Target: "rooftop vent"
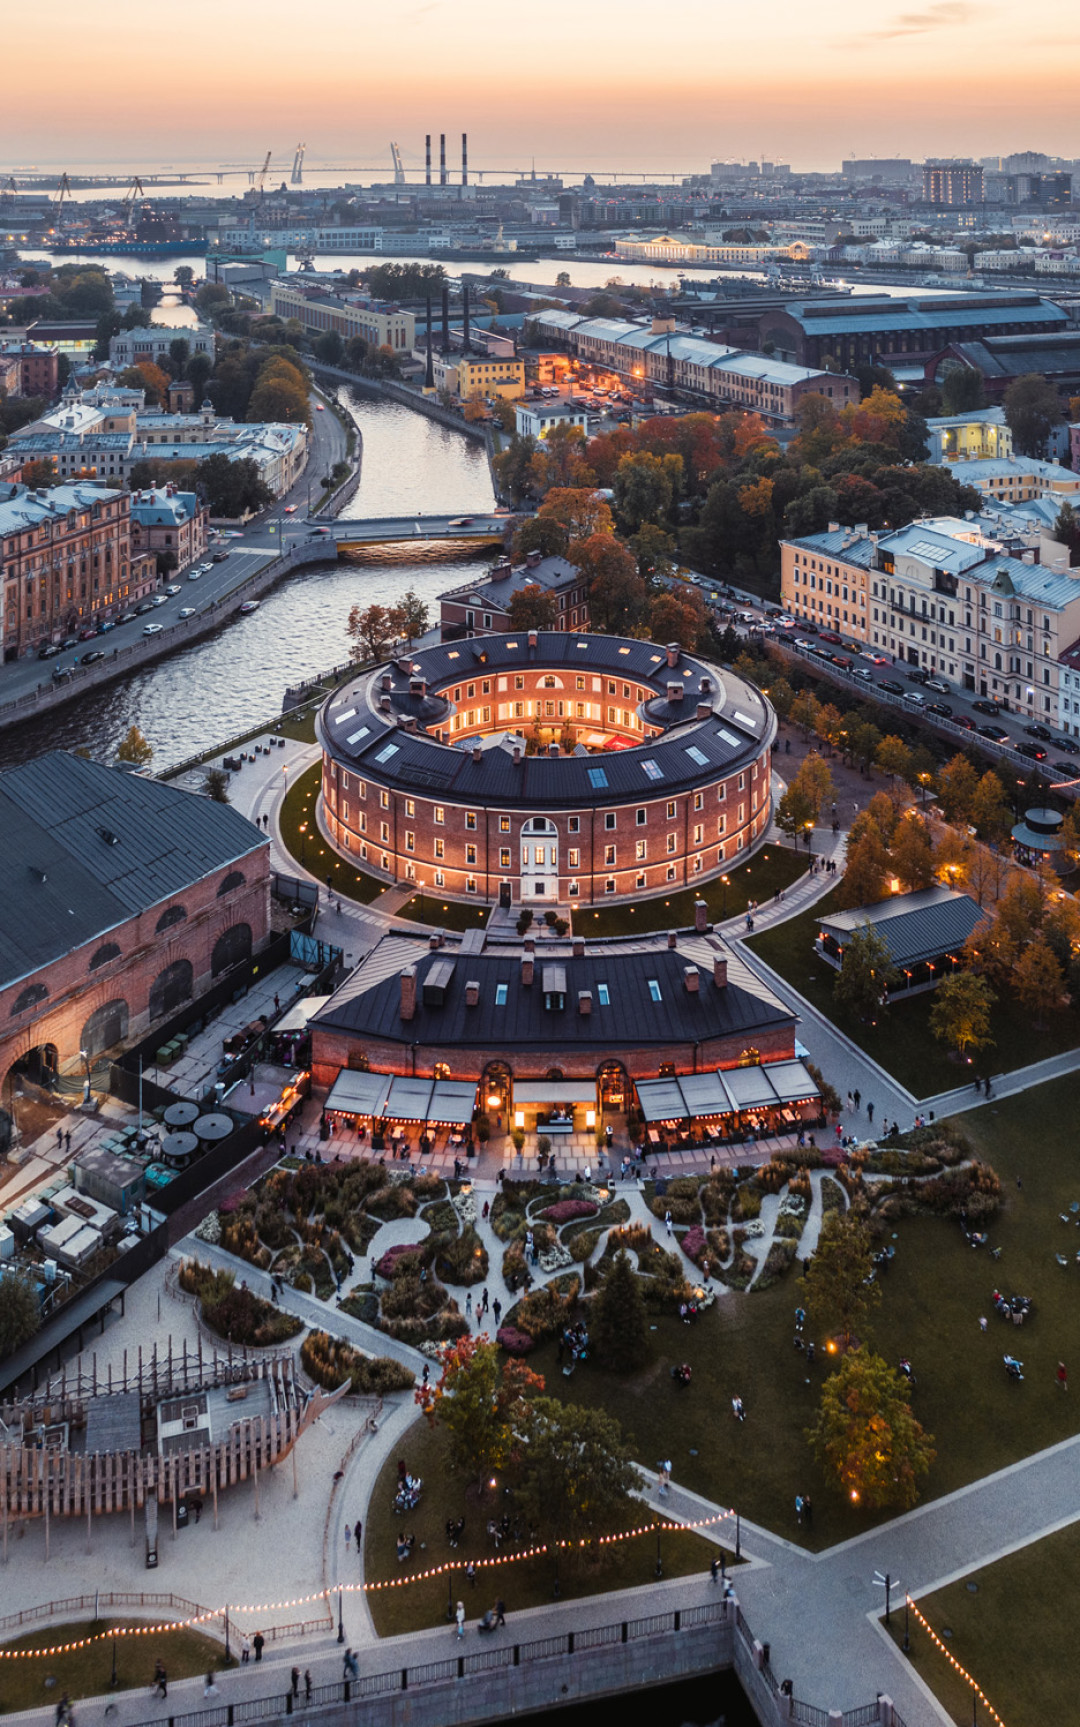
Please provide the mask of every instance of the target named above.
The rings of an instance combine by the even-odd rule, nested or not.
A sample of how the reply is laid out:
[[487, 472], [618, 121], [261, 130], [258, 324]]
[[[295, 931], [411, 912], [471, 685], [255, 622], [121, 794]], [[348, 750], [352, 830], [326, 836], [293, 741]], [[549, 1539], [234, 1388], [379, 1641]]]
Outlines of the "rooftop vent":
[[96, 830], [105, 843], [111, 846], [120, 844], [119, 836], [109, 829], [104, 827], [98, 827]]

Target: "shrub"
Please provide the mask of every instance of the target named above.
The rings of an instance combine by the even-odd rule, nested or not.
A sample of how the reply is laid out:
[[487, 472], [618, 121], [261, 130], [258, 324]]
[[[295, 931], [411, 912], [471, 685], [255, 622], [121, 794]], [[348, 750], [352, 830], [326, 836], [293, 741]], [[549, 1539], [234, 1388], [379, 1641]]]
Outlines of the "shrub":
[[717, 1268], [721, 1262], [726, 1261], [731, 1251], [731, 1240], [727, 1229], [708, 1229], [706, 1237], [709, 1250], [710, 1272]]
[[369, 1290], [363, 1291], [355, 1290], [342, 1301], [342, 1311], [363, 1322], [372, 1325], [377, 1323], [379, 1315], [379, 1297]]
[[805, 1221], [802, 1217], [789, 1212], [782, 1212], [777, 1218], [775, 1228], [775, 1237], [797, 1243], [803, 1231]]
[[578, 1232], [565, 1244], [575, 1262], [579, 1264], [589, 1260], [604, 1231], [585, 1229]]
[[696, 1264], [700, 1265], [701, 1260], [706, 1254], [706, 1238], [704, 1229], [701, 1224], [696, 1224], [687, 1231], [681, 1242], [683, 1252]]
[[558, 1279], [532, 1291], [522, 1299], [514, 1311], [513, 1322], [517, 1328], [524, 1331], [536, 1341], [559, 1333], [569, 1321], [580, 1291], [580, 1278], [574, 1275], [567, 1293], [561, 1294], [558, 1286], [562, 1280]]
[[513, 1356], [524, 1356], [534, 1349], [535, 1341], [532, 1336], [514, 1326], [504, 1325], [497, 1331], [497, 1341], [507, 1353]]
[[840, 1186], [829, 1175], [822, 1178], [821, 1191], [823, 1213], [844, 1209], [844, 1194]]
[[342, 1340], [334, 1339], [323, 1331], [309, 1333], [302, 1343], [300, 1352], [303, 1365], [310, 1378], [328, 1390], [336, 1390], [347, 1377], [351, 1382], [351, 1393], [385, 1395], [396, 1391], [412, 1389], [416, 1378], [411, 1370], [393, 1358], [366, 1356]]
[[760, 1274], [752, 1287], [754, 1293], [767, 1288], [779, 1280], [789, 1268], [795, 1257], [797, 1243], [788, 1240], [774, 1239]]
[[700, 1220], [701, 1214], [700, 1205], [695, 1193], [693, 1198], [672, 1193], [670, 1189], [666, 1195], [656, 1196], [649, 1200], [649, 1208], [653, 1215], [662, 1220], [670, 1210], [673, 1224], [690, 1225]]
[[488, 1254], [474, 1227], [470, 1225], [463, 1230], [460, 1235], [447, 1242], [439, 1244], [435, 1259], [436, 1274], [446, 1282], [466, 1286], [483, 1281], [488, 1275], [489, 1263]]
[[731, 1217], [743, 1222], [753, 1221], [759, 1217], [761, 1209], [761, 1194], [756, 1188], [744, 1184], [737, 1190]]
[[740, 1247], [735, 1252], [731, 1265], [722, 1272], [722, 1279], [726, 1285], [735, 1290], [745, 1290], [755, 1272], [757, 1261]]
[[301, 1321], [258, 1297], [250, 1290], [231, 1286], [209, 1301], [204, 1294], [200, 1296], [203, 1318], [208, 1327], [227, 1341], [246, 1347], [263, 1347], [278, 1344], [294, 1336], [304, 1328]]
[[596, 1216], [599, 1208], [595, 1203], [582, 1199], [562, 1199], [541, 1211], [539, 1215], [557, 1226], [576, 1219]]
[[407, 1184], [391, 1184], [381, 1188], [368, 1198], [366, 1204], [368, 1212], [373, 1216], [385, 1221], [413, 1217], [417, 1209], [417, 1202], [414, 1193]]
[[388, 1280], [394, 1278], [400, 1270], [408, 1274], [413, 1274], [419, 1271], [424, 1249], [419, 1243], [393, 1245], [380, 1258], [374, 1268], [375, 1274]]
[[446, 1189], [443, 1179], [432, 1171], [425, 1171], [414, 1177], [410, 1184], [414, 1194], [419, 1199], [434, 1199], [444, 1197]]
[[450, 1200], [440, 1199], [424, 1207], [421, 1216], [434, 1236], [454, 1235], [458, 1232], [459, 1220], [457, 1211]]
[[726, 1171], [714, 1172], [702, 1187], [700, 1193], [700, 1203], [707, 1224], [717, 1224], [726, 1222], [735, 1188], [735, 1182], [731, 1172]]
[[423, 1282], [416, 1272], [395, 1277], [390, 1288], [382, 1292], [380, 1310], [383, 1318], [412, 1318], [428, 1319], [446, 1306], [449, 1298], [445, 1287], [432, 1277]]

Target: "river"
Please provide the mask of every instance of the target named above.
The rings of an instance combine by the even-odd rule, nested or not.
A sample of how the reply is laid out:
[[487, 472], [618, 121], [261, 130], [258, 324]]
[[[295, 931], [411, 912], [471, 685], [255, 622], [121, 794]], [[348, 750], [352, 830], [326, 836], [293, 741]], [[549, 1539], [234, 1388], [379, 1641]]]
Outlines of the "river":
[[[154, 747], [154, 766], [160, 770], [279, 713], [285, 688], [347, 659], [346, 622], [353, 604], [392, 603], [411, 587], [429, 604], [433, 624], [437, 618], [437, 594], [488, 568], [488, 558], [420, 563], [388, 561], [355, 566], [336, 562], [311, 566], [286, 579], [266, 597], [257, 613], [224, 625], [212, 635], [174, 655], [22, 726], [0, 732], [0, 766], [19, 762], [48, 749], [85, 747], [98, 759], [111, 761], [122, 736], [135, 723]], [[489, 511], [494, 501], [484, 447], [395, 403], [366, 400], [345, 389], [340, 392], [364, 435], [364, 454], [360, 491], [350, 510], [365, 516]]]

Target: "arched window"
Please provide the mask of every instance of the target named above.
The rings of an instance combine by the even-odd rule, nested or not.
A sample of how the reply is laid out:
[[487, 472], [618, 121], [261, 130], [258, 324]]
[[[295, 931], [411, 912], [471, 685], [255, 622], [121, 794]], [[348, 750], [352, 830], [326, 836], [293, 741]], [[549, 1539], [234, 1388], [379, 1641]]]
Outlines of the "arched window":
[[12, 1018], [19, 1015], [38, 1003], [48, 998], [49, 991], [44, 984], [36, 983], [24, 988], [12, 1006], [11, 1013]]
[[118, 998], [104, 1004], [94, 1011], [84, 1025], [80, 1037], [80, 1049], [90, 1056], [94, 1056], [122, 1042], [128, 1034], [129, 1020], [129, 1010], [126, 1000]]
[[444, 1062], [437, 1062], [434, 1067], [434, 1078], [437, 1080], [449, 1080], [452, 1076], [450, 1065]]
[[220, 936], [213, 949], [211, 963], [212, 976], [216, 977], [225, 971], [248, 960], [251, 956], [252, 948], [252, 933], [249, 925], [245, 923], [231, 926]]
[[90, 960], [88, 970], [93, 971], [121, 956], [121, 950], [118, 944], [113, 941], [102, 945], [94, 954]]
[[740, 1054], [738, 1066], [743, 1067], [757, 1066], [761, 1064], [760, 1052], [755, 1047], [749, 1047]]
[[174, 905], [169, 907], [161, 914], [156, 925], [156, 933], [160, 933], [186, 920], [188, 914], [182, 905]]
[[158, 975], [151, 989], [149, 1001], [150, 1019], [155, 1020], [174, 1011], [186, 1001], [191, 999], [193, 992], [193, 968], [190, 961], [183, 959], [174, 962]]
[[221, 882], [217, 891], [218, 898], [244, 885], [246, 879], [244, 874], [240, 871], [231, 871]]

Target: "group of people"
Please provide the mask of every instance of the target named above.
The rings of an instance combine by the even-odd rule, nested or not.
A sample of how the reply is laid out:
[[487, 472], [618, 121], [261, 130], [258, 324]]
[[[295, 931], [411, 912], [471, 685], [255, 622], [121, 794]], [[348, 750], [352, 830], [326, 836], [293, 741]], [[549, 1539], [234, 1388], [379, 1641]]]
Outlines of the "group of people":
[[[477, 1629], [482, 1632], [490, 1632], [506, 1624], [504, 1603], [500, 1598], [495, 1601], [494, 1605], [485, 1612], [478, 1623]], [[466, 1616], [464, 1604], [460, 1599], [456, 1604], [455, 1615], [458, 1638], [465, 1638]]]
[[399, 1514], [414, 1510], [418, 1504], [422, 1493], [423, 1485], [422, 1478], [412, 1476], [408, 1470], [404, 1459], [400, 1459], [398, 1465], [398, 1483], [392, 1508]]
[[581, 1320], [565, 1326], [560, 1335], [557, 1350], [557, 1359], [561, 1365], [568, 1353], [571, 1364], [588, 1360], [589, 1335], [585, 1325]]
[[403, 1563], [408, 1560], [415, 1546], [415, 1534], [399, 1533], [396, 1539], [396, 1551], [398, 1563]]

